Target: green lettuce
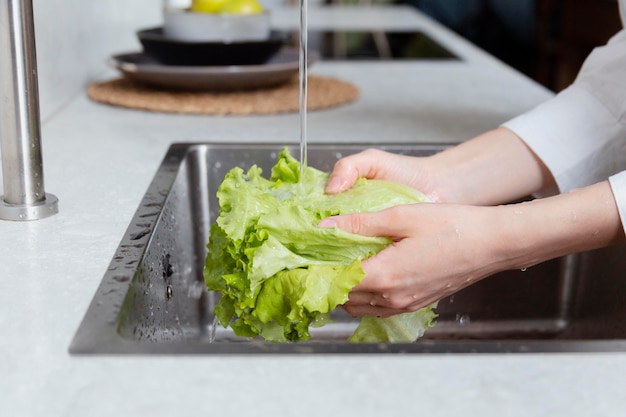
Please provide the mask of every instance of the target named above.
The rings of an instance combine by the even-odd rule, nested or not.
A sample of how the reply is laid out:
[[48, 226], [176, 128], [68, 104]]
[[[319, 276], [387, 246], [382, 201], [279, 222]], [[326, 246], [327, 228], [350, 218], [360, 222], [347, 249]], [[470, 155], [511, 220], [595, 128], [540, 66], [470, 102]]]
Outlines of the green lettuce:
[[422, 336], [427, 329], [434, 326], [437, 315], [432, 309], [436, 307], [436, 303], [433, 305], [414, 312], [401, 314], [383, 318], [368, 316], [363, 317], [359, 325], [354, 333], [349, 339], [349, 341], [355, 343], [408, 342], [414, 341]]
[[[426, 201], [425, 197], [414, 189], [389, 181], [359, 179], [351, 189], [336, 195], [323, 193], [329, 174], [308, 166], [301, 172], [299, 162], [291, 156], [287, 148], [282, 149], [268, 179], [264, 178], [259, 167], [253, 166], [246, 172], [237, 166], [228, 172], [217, 192], [220, 208], [217, 220], [211, 227], [204, 276], [208, 289], [222, 293], [214, 312], [223, 327], [230, 326], [237, 335], [245, 337], [262, 336], [265, 340], [277, 342], [306, 340], [310, 338], [309, 327], [321, 326], [330, 321], [330, 313], [348, 300], [348, 294], [364, 277], [361, 261], [385, 248], [391, 241], [385, 237], [368, 237], [349, 233], [337, 228], [319, 228], [318, 223], [325, 217], [341, 214], [378, 211], [392, 206]], [[426, 328], [431, 326], [436, 315], [431, 306], [418, 311], [387, 318], [364, 317], [350, 341], [355, 342], [410, 342], [421, 336]]]

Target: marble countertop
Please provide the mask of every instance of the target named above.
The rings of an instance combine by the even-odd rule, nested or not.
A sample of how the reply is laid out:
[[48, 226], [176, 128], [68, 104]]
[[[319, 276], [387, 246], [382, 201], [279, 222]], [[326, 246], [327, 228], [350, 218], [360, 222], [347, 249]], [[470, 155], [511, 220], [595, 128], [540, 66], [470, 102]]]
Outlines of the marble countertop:
[[[123, 109], [94, 103], [81, 93], [42, 124], [46, 190], [58, 196], [60, 213], [50, 218], [34, 222], [0, 222], [0, 416], [102, 416], [265, 415], [298, 416], [342, 415], [368, 416], [413, 413], [424, 415], [526, 416], [531, 415], [624, 416], [623, 388], [626, 384], [626, 354], [558, 354], [367, 356], [185, 356], [179, 357], [91, 356], [75, 357], [68, 354], [68, 346], [134, 212], [171, 142], [297, 142], [299, 135], [299, 115], [220, 117], [163, 114]], [[338, 108], [312, 112], [308, 118], [310, 142], [411, 143], [457, 143], [489, 129], [551, 97], [551, 93], [439, 28], [431, 26], [432, 34], [468, 59], [452, 61], [317, 62], [310, 73], [332, 76], [354, 83], [362, 91], [358, 101]]]

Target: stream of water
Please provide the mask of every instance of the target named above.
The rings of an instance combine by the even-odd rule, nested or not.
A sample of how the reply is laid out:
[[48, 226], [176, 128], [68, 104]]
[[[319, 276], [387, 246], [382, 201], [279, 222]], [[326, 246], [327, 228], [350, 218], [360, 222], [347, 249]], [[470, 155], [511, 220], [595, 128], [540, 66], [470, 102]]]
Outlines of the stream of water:
[[300, 0], [300, 31], [299, 54], [299, 103], [300, 125], [300, 148], [301, 180], [307, 164], [307, 105], [308, 91], [307, 42], [308, 27], [307, 12], [307, 0]]

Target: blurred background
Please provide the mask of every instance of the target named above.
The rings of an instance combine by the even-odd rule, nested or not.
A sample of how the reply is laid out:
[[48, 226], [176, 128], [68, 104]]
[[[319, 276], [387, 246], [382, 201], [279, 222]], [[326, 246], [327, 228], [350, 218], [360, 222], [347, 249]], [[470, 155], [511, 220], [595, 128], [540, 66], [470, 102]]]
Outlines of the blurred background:
[[605, 44], [621, 27], [617, 0], [395, 0], [399, 3], [410, 4], [492, 54], [554, 91], [560, 91], [573, 81], [584, 59], [595, 46]]
[[[408, 4], [419, 10], [555, 92], [560, 91], [573, 81], [585, 58], [594, 47], [605, 44], [611, 36], [618, 32], [622, 26], [619, 15], [618, 0], [321, 0], [328, 4]], [[296, 4], [299, 0], [287, 0]]]
[[[617, 0], [308, 0], [310, 6], [319, 4], [390, 3], [407, 4], [418, 9], [553, 91], [559, 91], [572, 82], [584, 59], [593, 47], [603, 44], [621, 28]], [[36, 26], [41, 108], [44, 119], [63, 106], [72, 96], [83, 91], [86, 83], [101, 79], [106, 57], [119, 52], [136, 50], [139, 45], [134, 33], [137, 29], [162, 25], [162, 0], [33, 0]], [[297, 4], [300, 0], [260, 0], [268, 9], [288, 4]]]

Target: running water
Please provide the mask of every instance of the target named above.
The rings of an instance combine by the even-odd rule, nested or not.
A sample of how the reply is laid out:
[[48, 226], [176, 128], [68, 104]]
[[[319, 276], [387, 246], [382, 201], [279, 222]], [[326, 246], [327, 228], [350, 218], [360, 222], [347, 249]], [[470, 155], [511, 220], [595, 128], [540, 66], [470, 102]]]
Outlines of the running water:
[[307, 0], [300, 0], [300, 26], [299, 71], [299, 90], [300, 138], [300, 161], [301, 165], [300, 178], [302, 179], [307, 163], [307, 98], [308, 94], [307, 71], [307, 34], [308, 30], [307, 11]]
[[219, 324], [219, 320], [217, 316], [214, 316], [213, 321], [210, 327], [209, 338], [209, 343], [214, 343], [215, 341], [217, 327]]

